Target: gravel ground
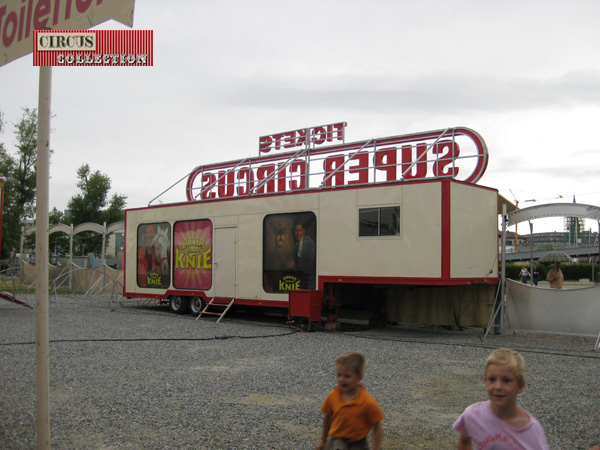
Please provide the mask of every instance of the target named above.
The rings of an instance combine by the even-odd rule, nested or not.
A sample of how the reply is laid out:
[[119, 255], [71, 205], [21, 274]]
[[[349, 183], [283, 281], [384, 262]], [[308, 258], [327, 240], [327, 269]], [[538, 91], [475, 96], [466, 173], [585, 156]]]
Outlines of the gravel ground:
[[[363, 352], [368, 360], [364, 383], [381, 404], [387, 415], [384, 425], [384, 449], [456, 449], [456, 436], [450, 427], [468, 404], [486, 399], [482, 378], [484, 358], [495, 348], [510, 347], [520, 351], [527, 361], [527, 385], [519, 403], [535, 415], [545, 428], [552, 450], [587, 449], [600, 441], [600, 351], [593, 351], [595, 339], [539, 335], [490, 335], [482, 343], [482, 330], [445, 330], [429, 327], [402, 326], [368, 329], [347, 325], [339, 332], [300, 332], [286, 326], [282, 317], [232, 312], [218, 325], [213, 317], [196, 321], [190, 315], [177, 316], [164, 307], [131, 303], [112, 303], [107, 299], [84, 300], [62, 297], [50, 304], [50, 361], [51, 447], [59, 450], [174, 449], [313, 449], [319, 439], [322, 417], [319, 406], [335, 384], [334, 359], [343, 352], [354, 349]], [[32, 449], [36, 447], [35, 362], [35, 311], [0, 300], [0, 449]]]

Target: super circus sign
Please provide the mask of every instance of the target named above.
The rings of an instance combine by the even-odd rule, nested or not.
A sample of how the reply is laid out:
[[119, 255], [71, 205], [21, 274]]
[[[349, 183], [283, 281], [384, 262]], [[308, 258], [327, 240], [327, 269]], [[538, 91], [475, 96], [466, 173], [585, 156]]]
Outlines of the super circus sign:
[[[487, 168], [488, 158], [487, 147], [482, 137], [475, 131], [461, 127], [347, 143], [335, 144], [338, 140], [344, 140], [346, 123], [341, 123], [264, 136], [259, 139], [259, 151], [268, 155], [197, 167], [189, 176], [186, 187], [187, 201], [196, 201], [268, 194], [276, 194], [315, 189], [432, 179], [453, 179], [475, 184], [482, 176]], [[319, 147], [315, 145], [331, 143], [335, 145]]]

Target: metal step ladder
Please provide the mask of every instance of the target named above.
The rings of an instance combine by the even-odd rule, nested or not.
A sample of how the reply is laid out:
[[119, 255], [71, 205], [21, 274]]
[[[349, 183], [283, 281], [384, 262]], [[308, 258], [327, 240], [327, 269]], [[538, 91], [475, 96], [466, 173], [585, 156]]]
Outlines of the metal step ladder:
[[[218, 317], [217, 324], [221, 321], [227, 312], [234, 303], [233, 297], [229, 303], [217, 303], [215, 296], [211, 300], [199, 314], [196, 319], [197, 320], [203, 315], [213, 315]], [[226, 308], [221, 311], [209, 311], [207, 310], [212, 307], [213, 308], [217, 307], [218, 308]]]

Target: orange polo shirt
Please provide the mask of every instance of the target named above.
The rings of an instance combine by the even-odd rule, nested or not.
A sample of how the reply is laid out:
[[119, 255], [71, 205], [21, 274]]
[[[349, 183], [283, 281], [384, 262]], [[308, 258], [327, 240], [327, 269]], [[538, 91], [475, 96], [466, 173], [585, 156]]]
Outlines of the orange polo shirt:
[[360, 390], [356, 397], [349, 402], [345, 402], [342, 398], [339, 385], [335, 387], [326, 398], [320, 410], [325, 414], [331, 416], [331, 423], [329, 435], [335, 438], [341, 438], [346, 439], [350, 442], [356, 442], [366, 437], [373, 426], [384, 419], [385, 415], [377, 401], [369, 394], [364, 386], [360, 384]]

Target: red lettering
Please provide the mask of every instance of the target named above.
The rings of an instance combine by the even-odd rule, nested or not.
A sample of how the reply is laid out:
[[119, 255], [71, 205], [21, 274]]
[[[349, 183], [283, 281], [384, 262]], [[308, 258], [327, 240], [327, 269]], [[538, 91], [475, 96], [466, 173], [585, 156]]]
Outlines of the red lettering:
[[[60, 0], [54, 0], [53, 17], [52, 22], [52, 26], [55, 26], [58, 22], [59, 18], [60, 4]], [[33, 0], [29, 0], [31, 1]]]
[[313, 130], [313, 141], [316, 145], [320, 145], [324, 143], [327, 135], [326, 131], [324, 127], [315, 127]]
[[256, 179], [257, 181], [256, 186], [257, 188], [256, 193], [265, 193], [265, 184], [266, 186], [266, 192], [269, 193], [275, 192], [275, 182], [274, 177], [270, 176], [275, 172], [275, 165], [266, 165], [256, 168]]
[[244, 180], [245, 187], [246, 188], [242, 187], [242, 183], [238, 186], [237, 191], [237, 195], [248, 195], [254, 187], [254, 180], [253, 171], [249, 168], [241, 168], [237, 173], [237, 179], [241, 182]]
[[235, 174], [233, 170], [227, 171], [219, 171], [218, 182], [218, 195], [221, 199], [221, 197], [230, 197], [234, 195], [235, 188], [234, 183], [234, 178]]
[[285, 165], [284, 163], [280, 163], [279, 165], [278, 163], [277, 180], [277, 191], [280, 192], [285, 192], [286, 188], [286, 172]]
[[270, 147], [272, 142], [272, 138], [269, 136], [264, 136], [259, 138], [259, 152], [262, 153], [267, 153], [270, 151]]
[[303, 130], [297, 130], [297, 133], [298, 137], [296, 141], [297, 146], [306, 145], [307, 145], [307, 130], [305, 129], [301, 129]]
[[19, 23], [18, 36], [17, 40], [20, 41], [23, 39], [23, 30], [25, 11], [25, 6], [24, 4], [21, 8], [19, 16]]
[[33, 17], [33, 24], [35, 30], [39, 30], [47, 27], [48, 21], [48, 17], [51, 11], [50, 0], [39, 0], [36, 6]]
[[[458, 143], [450, 141], [441, 141], [435, 145], [432, 151], [435, 154], [441, 154], [446, 149], [448, 149], [446, 153], [439, 157], [432, 167], [434, 176], [439, 177], [444, 176], [457, 177], [460, 168], [454, 166], [455, 159], [459, 156], [460, 152]], [[453, 166], [446, 170], [446, 166]]]
[[332, 142], [333, 140], [333, 125], [328, 125], [327, 128], [327, 134], [326, 138], [328, 142]]
[[344, 132], [346, 123], [345, 122], [343, 123], [334, 124], [333, 126], [337, 131], [337, 140], [343, 140], [344, 138]]
[[305, 189], [306, 183], [306, 161], [296, 159], [290, 166], [290, 178], [294, 175], [293, 174], [299, 170], [300, 174], [298, 180], [290, 179], [289, 185], [291, 190]]
[[351, 157], [349, 164], [355, 160], [359, 163], [354, 166], [349, 166], [348, 170], [350, 174], [358, 174], [358, 179], [348, 181], [348, 185], [355, 184], [364, 184], [368, 183], [368, 153], [358, 153]]
[[412, 155], [413, 146], [407, 145], [402, 146], [402, 178], [406, 179], [425, 178], [427, 174], [427, 162], [426, 160], [427, 144], [416, 144], [416, 150], [417, 156], [415, 162], [413, 162]]
[[274, 141], [274, 148], [275, 150], [279, 150], [281, 147], [281, 140], [284, 135], [285, 134], [282, 133], [278, 134], [272, 135], [272, 137]]
[[71, 0], [67, 0], [66, 4], [65, 15], [65, 20], [67, 20], [70, 18], [71, 10]]
[[5, 47], [9, 47], [12, 43], [16, 35], [17, 31], [17, 15], [13, 10], [7, 14], [4, 24], [2, 32], [2, 40]]
[[76, 7], [79, 13], [85, 13], [88, 9], [92, 1], [93, 0], [76, 0]]
[[335, 182], [335, 186], [345, 185], [344, 176], [344, 170], [341, 169], [336, 171], [339, 167], [343, 165], [345, 158], [344, 156], [330, 156], [325, 159], [323, 163], [325, 173], [323, 182], [325, 186], [332, 186], [333, 179]]
[[[187, 198], [191, 201], [257, 194], [290, 193], [318, 187], [318, 175], [322, 173], [321, 188], [363, 185], [431, 178], [456, 178], [464, 166], [458, 158], [469, 146], [450, 138], [441, 141], [438, 134], [429, 132], [416, 135], [401, 136], [385, 139], [387, 147], [379, 147], [371, 140], [349, 145], [339, 145], [291, 156], [290, 154], [265, 156], [223, 164], [206, 166], [195, 169], [188, 178], [186, 189]], [[280, 148], [298, 147], [309, 138], [310, 145], [336, 139], [334, 135], [343, 136], [343, 123], [281, 133], [260, 138], [261, 149], [268, 151]], [[464, 182], [474, 183], [481, 177], [487, 165], [487, 148], [479, 135], [470, 130], [456, 128], [456, 136], [470, 137], [476, 147], [476, 169]]]
[[201, 199], [205, 200], [206, 199], [211, 199], [216, 197], [216, 192], [211, 192], [214, 187], [216, 182], [216, 178], [215, 174], [209, 173], [204, 173], [202, 176], [202, 180]]
[[[5, 16], [6, 12], [6, 6], [2, 6], [1, 8], [0, 6], [0, 37], [4, 36], [3, 35], [2, 33], [3, 31], [3, 24], [2, 24], [4, 16]], [[4, 41], [4, 39], [2, 39], [3, 43], [4, 43], [5, 47], [8, 47]]]
[[397, 152], [395, 147], [391, 147], [375, 151], [374, 160], [375, 169], [384, 171], [386, 175], [386, 181], [395, 181], [397, 174]]
[[284, 134], [284, 148], [292, 148], [296, 146], [296, 138], [295, 140], [296, 133], [297, 132], [293, 131]]
[[344, 140], [344, 133], [346, 122], [332, 124], [297, 130], [265, 136], [259, 138], [259, 153], [267, 153], [272, 149], [277, 150], [298, 147], [304, 145], [308, 147], [309, 144], [320, 145], [326, 142], [331, 142], [335, 139], [340, 140]]
[[186, 196], [188, 200], [189, 201], [193, 201], [195, 200], [195, 196], [193, 194], [193, 185], [197, 176], [201, 173], [202, 168], [196, 168], [190, 175], [187, 182], [186, 187]]

